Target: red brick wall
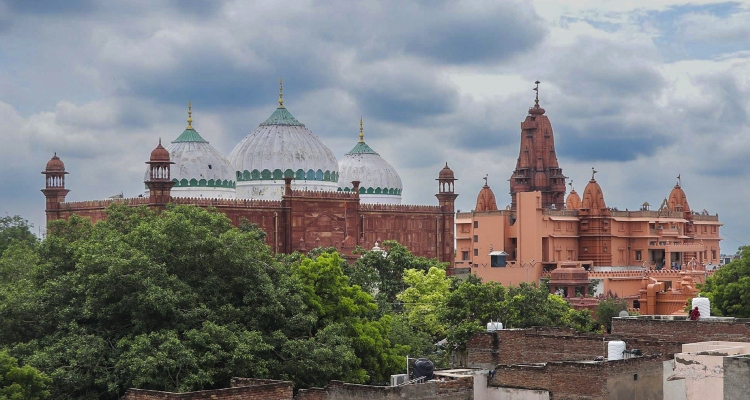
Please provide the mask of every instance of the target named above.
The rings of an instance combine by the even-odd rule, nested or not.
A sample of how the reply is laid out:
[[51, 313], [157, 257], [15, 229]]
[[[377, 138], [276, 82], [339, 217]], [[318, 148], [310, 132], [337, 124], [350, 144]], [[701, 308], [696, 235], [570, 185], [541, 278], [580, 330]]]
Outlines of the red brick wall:
[[234, 387], [224, 389], [210, 390], [182, 393], [176, 393], [137, 389], [129, 389], [122, 398], [125, 400], [197, 400], [207, 399], [220, 400], [293, 400], [293, 394], [292, 383], [288, 382], [274, 381], [277, 383], [263, 384], [259, 384], [251, 386]]
[[539, 363], [555, 361], [592, 360], [598, 356], [607, 356], [607, 342], [613, 340], [625, 340], [628, 349], [639, 349], [644, 354], [661, 354], [663, 358], [668, 358], [670, 354], [680, 352], [682, 343], [673, 340], [667, 341], [662, 338], [653, 338], [646, 335], [624, 334], [613, 335], [581, 334], [569, 329], [538, 327], [529, 329], [503, 330], [493, 333], [481, 333], [474, 336], [467, 342], [467, 353], [468, 366], [491, 369], [498, 364], [509, 365], [527, 363]]
[[682, 343], [687, 343], [707, 341], [739, 341], [743, 342], [750, 341], [750, 324], [749, 320], [718, 319], [691, 321], [684, 317], [641, 316], [634, 318], [613, 318], [612, 325], [612, 333], [625, 336], [647, 336]]
[[[585, 363], [577, 362], [554, 362], [538, 365], [499, 365], [494, 377], [489, 384], [493, 386], [499, 386], [543, 390], [547, 390], [555, 400], [579, 399], [602, 400], [613, 398], [661, 398], [662, 372], [662, 359], [657, 356], [648, 356], [612, 362]], [[645, 393], [649, 396], [637, 396], [636, 393]], [[621, 384], [626, 380], [633, 381], [625, 385]], [[637, 381], [632, 377], [638, 373]]]

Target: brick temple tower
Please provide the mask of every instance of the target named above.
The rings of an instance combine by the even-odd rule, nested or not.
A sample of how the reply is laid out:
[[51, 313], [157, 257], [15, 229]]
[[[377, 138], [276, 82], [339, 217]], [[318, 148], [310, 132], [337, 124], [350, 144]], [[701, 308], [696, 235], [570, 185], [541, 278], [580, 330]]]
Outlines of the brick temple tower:
[[538, 86], [540, 82], [536, 81], [535, 91], [537, 92], [534, 106], [529, 109], [528, 115], [521, 125], [521, 133], [520, 150], [516, 167], [510, 179], [511, 208], [516, 210], [516, 193], [523, 192], [540, 191], [542, 195], [542, 208], [553, 206], [562, 210], [565, 203], [565, 178], [559, 166], [555, 150], [553, 130], [549, 118], [545, 115], [545, 110], [539, 106]]
[[45, 170], [41, 173], [45, 175], [46, 186], [42, 191], [46, 198], [46, 212], [47, 222], [60, 218], [59, 214], [60, 204], [65, 201], [65, 198], [69, 190], [65, 188], [65, 175], [69, 173], [65, 171], [65, 165], [55, 153], [46, 166]]
[[149, 203], [152, 205], [162, 206], [169, 202], [171, 198], [171, 188], [176, 184], [171, 179], [171, 164], [175, 163], [170, 161], [170, 153], [162, 146], [160, 138], [158, 146], [151, 152], [150, 160], [146, 162], [149, 166], [149, 171], [145, 183], [149, 190]]

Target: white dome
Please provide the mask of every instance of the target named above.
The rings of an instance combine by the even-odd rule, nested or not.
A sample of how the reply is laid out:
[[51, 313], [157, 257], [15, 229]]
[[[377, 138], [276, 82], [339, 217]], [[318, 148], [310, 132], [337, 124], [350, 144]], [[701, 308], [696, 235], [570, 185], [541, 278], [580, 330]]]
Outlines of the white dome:
[[365, 143], [361, 132], [359, 141], [351, 151], [347, 153], [339, 163], [339, 191], [353, 191], [352, 181], [360, 181], [359, 188], [361, 203], [401, 204], [402, 180], [394, 168], [376, 152]]
[[175, 185], [171, 191], [172, 197], [235, 198], [235, 174], [228, 160], [204, 139], [189, 125], [186, 130], [166, 148], [170, 155], [170, 161], [175, 162], [171, 169], [171, 177]]
[[285, 177], [293, 177], [293, 189], [335, 191], [338, 187], [338, 163], [331, 150], [316, 136], [301, 123], [293, 117], [287, 109], [281, 105], [269, 118], [237, 144], [229, 156], [229, 160], [236, 172], [237, 186], [237, 197], [244, 198], [279, 200], [283, 194]]

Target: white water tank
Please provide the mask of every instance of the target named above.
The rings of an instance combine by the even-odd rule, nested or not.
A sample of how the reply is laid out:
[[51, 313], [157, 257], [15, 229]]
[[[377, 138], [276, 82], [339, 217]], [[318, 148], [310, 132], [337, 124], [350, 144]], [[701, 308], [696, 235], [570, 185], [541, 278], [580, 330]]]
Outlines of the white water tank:
[[710, 299], [703, 297], [697, 297], [692, 299], [692, 310], [697, 306], [700, 313], [700, 318], [705, 318], [710, 317]]
[[608, 341], [608, 360], [612, 361], [613, 360], [622, 360], [624, 357], [624, 352], [626, 349], [626, 343], [623, 341]]
[[488, 323], [487, 324], [487, 332], [493, 332], [504, 329], [503, 328], [503, 326], [501, 322], [490, 322]]

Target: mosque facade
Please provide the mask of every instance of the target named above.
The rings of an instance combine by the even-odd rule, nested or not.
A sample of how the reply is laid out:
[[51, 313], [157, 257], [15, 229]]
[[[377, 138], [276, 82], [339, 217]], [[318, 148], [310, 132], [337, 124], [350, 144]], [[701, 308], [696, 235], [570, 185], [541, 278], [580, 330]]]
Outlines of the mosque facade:
[[[637, 298], [645, 283], [652, 284], [658, 281], [671, 281], [674, 289], [686, 281], [700, 283], [718, 267], [720, 260], [720, 222], [717, 214], [711, 214], [705, 210], [698, 212], [691, 208], [679, 177], [659, 206], [654, 208], [646, 201], [636, 210], [621, 211], [606, 204], [603, 186], [597, 181], [595, 169], [581, 196], [568, 181], [571, 191], [566, 195], [566, 180], [557, 161], [551, 122], [540, 106], [538, 97], [522, 123], [519, 154], [517, 165], [510, 178], [511, 204], [498, 208], [496, 196], [487, 182], [479, 192], [474, 210], [456, 214], [456, 251], [455, 272], [460, 275], [470, 273], [507, 285], [516, 285], [522, 282], [539, 282], [540, 278], [549, 277], [562, 289], [570, 289], [566, 297], [585, 296], [588, 288], [573, 277], [578, 270], [587, 272], [598, 294], [614, 293], [620, 296]], [[565, 276], [564, 271], [572, 271], [569, 278], [555, 280], [557, 276]]]
[[266, 242], [276, 253], [305, 252], [316, 247], [335, 247], [349, 257], [357, 246], [370, 248], [385, 240], [395, 240], [406, 246], [416, 255], [433, 258], [452, 264], [454, 257], [454, 206], [457, 195], [454, 191], [454, 174], [447, 164], [438, 174], [437, 205], [401, 205], [402, 181], [395, 168], [365, 142], [363, 124], [360, 118], [359, 142], [339, 161], [323, 141], [292, 115], [283, 102], [283, 92], [280, 87], [278, 106], [271, 116], [238, 143], [226, 158], [193, 128], [192, 107], [188, 106], [187, 128], [165, 147], [159, 142], [149, 158], [144, 179], [146, 194], [132, 198], [66, 202], [65, 176], [69, 173], [56, 153], [44, 169], [47, 222], [76, 214], [97, 221], [106, 218], [105, 208], [114, 201], [132, 206], [144, 205], [159, 209], [170, 203], [212, 207], [224, 213], [238, 226], [243, 220], [256, 224], [267, 233]]

